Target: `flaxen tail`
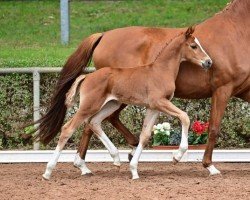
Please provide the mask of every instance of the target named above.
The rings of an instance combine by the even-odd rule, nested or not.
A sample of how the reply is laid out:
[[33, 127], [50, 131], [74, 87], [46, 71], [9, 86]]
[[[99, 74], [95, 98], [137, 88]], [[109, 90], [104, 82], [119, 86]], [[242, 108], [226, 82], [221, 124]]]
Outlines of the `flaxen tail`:
[[66, 97], [65, 104], [68, 109], [74, 105], [75, 101], [75, 97], [78, 92], [78, 89], [81, 82], [85, 79], [86, 75], [80, 75], [75, 81], [69, 91], [67, 92]]
[[85, 39], [83, 41], [79, 46], [77, 50], [69, 57], [60, 74], [60, 76], [55, 89], [54, 94], [51, 100], [50, 106], [46, 114], [39, 120], [34, 123], [39, 123], [37, 130], [39, 131], [35, 138], [40, 140], [44, 144], [48, 144], [57, 134], [60, 130], [65, 118], [67, 108], [65, 104], [66, 94], [76, 79], [84, 70], [90, 63], [94, 50], [100, 41], [103, 35], [102, 33], [98, 33], [92, 35]]

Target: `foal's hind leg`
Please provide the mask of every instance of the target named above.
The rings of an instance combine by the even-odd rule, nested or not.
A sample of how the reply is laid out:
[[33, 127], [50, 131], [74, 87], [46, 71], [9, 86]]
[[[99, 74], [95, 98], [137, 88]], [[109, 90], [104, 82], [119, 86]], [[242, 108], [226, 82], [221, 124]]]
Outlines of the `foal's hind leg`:
[[120, 166], [120, 162], [119, 153], [117, 149], [104, 132], [101, 127], [101, 122], [116, 110], [122, 105], [119, 102], [115, 101], [110, 101], [92, 118], [89, 124], [91, 128], [93, 131], [102, 142], [104, 145], [108, 150], [111, 156], [114, 160], [114, 165], [119, 166]]
[[[112, 114], [106, 118], [125, 138], [125, 139], [129, 145], [133, 148], [131, 152], [128, 156], [130, 162], [132, 158], [135, 150], [135, 149], [138, 144], [138, 138], [129, 131], [123, 124], [120, 120], [119, 117], [120, 112], [127, 106], [123, 104], [122, 103], [121, 107]], [[93, 135], [93, 131], [90, 129], [89, 125], [86, 125], [84, 132], [81, 138], [77, 153], [75, 157], [74, 164], [77, 167], [81, 169], [83, 175], [91, 173], [91, 172], [87, 167], [85, 163], [85, 158], [90, 139]]]
[[[130, 162], [132, 158], [135, 150], [135, 149], [138, 144], [138, 140], [136, 136], [131, 133], [122, 123], [119, 118], [119, 116], [120, 112], [127, 106], [124, 104], [122, 104], [121, 107], [112, 114], [106, 118], [125, 138], [128, 144], [133, 148], [131, 152], [128, 157]], [[78, 167], [81, 171], [83, 175], [87, 174], [91, 174], [91, 172], [88, 168], [85, 163], [85, 158], [90, 139], [93, 135], [93, 131], [90, 129], [89, 125], [86, 125], [85, 128], [83, 135], [82, 135], [77, 154], [76, 154], [74, 162], [74, 166]]]
[[168, 100], [164, 98], [157, 101], [153, 106], [158, 110], [167, 114], [178, 117], [180, 119], [182, 126], [182, 136], [181, 141], [178, 152], [177, 153], [174, 157], [174, 163], [179, 162], [186, 151], [187, 151], [188, 147], [188, 130], [190, 125], [190, 121], [188, 115], [183, 111], [178, 108]]
[[48, 180], [50, 178], [52, 171], [55, 167], [57, 163], [62, 150], [64, 147], [69, 138], [71, 137], [73, 133], [84, 121], [88, 119], [89, 115], [84, 114], [80, 111], [78, 111], [73, 117], [72, 119], [65, 124], [62, 128], [62, 130], [59, 139], [58, 144], [52, 157], [50, 161], [48, 162], [45, 173], [43, 174], [43, 178], [47, 179]]

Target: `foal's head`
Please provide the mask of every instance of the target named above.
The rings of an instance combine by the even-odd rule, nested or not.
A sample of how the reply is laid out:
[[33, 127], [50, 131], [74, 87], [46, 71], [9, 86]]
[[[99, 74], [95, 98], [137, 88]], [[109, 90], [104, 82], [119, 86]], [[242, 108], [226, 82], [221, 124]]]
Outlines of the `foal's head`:
[[182, 47], [182, 60], [185, 61], [189, 61], [191, 62], [199, 65], [206, 69], [209, 69], [212, 65], [212, 61], [211, 59], [202, 47], [197, 38], [196, 38], [191, 34], [195, 31], [194, 27], [189, 27], [185, 33], [185, 41]]

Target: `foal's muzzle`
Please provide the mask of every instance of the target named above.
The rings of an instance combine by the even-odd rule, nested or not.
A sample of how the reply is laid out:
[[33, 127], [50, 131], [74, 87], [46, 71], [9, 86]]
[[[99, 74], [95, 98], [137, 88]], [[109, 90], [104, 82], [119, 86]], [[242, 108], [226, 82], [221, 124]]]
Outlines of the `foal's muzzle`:
[[209, 69], [212, 65], [212, 60], [210, 59], [206, 59], [206, 60], [202, 62], [202, 67], [206, 69]]

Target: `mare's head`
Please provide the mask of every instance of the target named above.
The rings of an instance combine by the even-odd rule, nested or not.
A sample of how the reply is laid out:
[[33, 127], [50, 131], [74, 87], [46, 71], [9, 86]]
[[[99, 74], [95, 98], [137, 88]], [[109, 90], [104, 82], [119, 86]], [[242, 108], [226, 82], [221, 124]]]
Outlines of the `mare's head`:
[[209, 69], [212, 65], [212, 61], [211, 59], [202, 47], [200, 43], [197, 38], [192, 35], [195, 29], [194, 27], [190, 27], [186, 30], [185, 35], [185, 41], [182, 47], [182, 60], [184, 61], [188, 61], [193, 63], [199, 65], [205, 69]]

